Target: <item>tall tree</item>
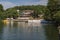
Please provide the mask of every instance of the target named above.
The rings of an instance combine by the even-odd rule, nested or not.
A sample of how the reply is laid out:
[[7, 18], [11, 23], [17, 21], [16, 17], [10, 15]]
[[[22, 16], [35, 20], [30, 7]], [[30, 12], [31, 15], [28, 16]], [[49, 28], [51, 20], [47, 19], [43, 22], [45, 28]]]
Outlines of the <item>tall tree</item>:
[[4, 19], [4, 12], [2, 4], [0, 4], [0, 19]]
[[45, 17], [49, 17], [45, 19], [47, 19], [52, 21], [55, 20], [54, 15], [55, 14], [57, 13], [58, 9], [59, 5], [58, 7], [58, 1], [60, 0], [48, 0], [47, 8], [45, 16], [46, 14], [47, 16]]
[[0, 11], [4, 12], [3, 11], [3, 7], [1, 3], [0, 5]]

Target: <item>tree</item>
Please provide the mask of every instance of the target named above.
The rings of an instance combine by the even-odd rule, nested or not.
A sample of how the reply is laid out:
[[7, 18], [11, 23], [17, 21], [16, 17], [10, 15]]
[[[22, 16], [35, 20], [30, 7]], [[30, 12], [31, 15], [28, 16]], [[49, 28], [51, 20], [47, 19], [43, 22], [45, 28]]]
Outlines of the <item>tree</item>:
[[3, 7], [1, 3], [0, 5], [0, 13], [2, 11], [3, 13]]
[[56, 23], [60, 24], [60, 11], [57, 11], [56, 15], [55, 13], [54, 16]]
[[45, 19], [52, 21], [55, 21], [53, 22], [57, 23], [57, 25], [60, 24], [60, 0], [49, 0], [48, 2], [47, 9], [45, 15]]
[[16, 9], [9, 9], [7, 10], [6, 11], [6, 17], [11, 18], [11, 17], [15, 18], [19, 15], [18, 14]]
[[[57, 13], [59, 5], [58, 7], [58, 0], [48, 0], [47, 10], [46, 11], [45, 16], [47, 17], [49, 17], [45, 19], [53, 21], [55, 20], [54, 15], [55, 14]], [[47, 15], [48, 16], [46, 16], [46, 15]]]
[[5, 18], [4, 15], [4, 10], [2, 4], [0, 4], [0, 19], [4, 19]]

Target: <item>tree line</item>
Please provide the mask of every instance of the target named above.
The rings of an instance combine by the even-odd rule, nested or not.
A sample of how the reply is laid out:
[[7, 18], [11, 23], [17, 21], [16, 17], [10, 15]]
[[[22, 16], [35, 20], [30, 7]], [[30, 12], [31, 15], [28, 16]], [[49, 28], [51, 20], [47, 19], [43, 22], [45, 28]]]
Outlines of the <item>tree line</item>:
[[[38, 15], [43, 14], [42, 12], [44, 12], [46, 7], [46, 6], [43, 6], [43, 5], [31, 5], [31, 6], [15, 6], [16, 7], [9, 8], [3, 11], [3, 6], [0, 4], [0, 6], [2, 6], [2, 9], [0, 13], [1, 14], [1, 19], [5, 19], [5, 18], [11, 18], [12, 16], [13, 18], [17, 18], [18, 17], [18, 13], [17, 10], [19, 10], [19, 15], [23, 10], [33, 10], [34, 12], [33, 14], [31, 14], [32, 17], [37, 18], [38, 17]], [[0, 8], [1, 9], [1, 7]], [[43, 11], [41, 12], [41, 11]], [[2, 15], [4, 15], [2, 16]], [[2, 12], [2, 13], [1, 13]], [[3, 18], [2, 17], [3, 17]]]

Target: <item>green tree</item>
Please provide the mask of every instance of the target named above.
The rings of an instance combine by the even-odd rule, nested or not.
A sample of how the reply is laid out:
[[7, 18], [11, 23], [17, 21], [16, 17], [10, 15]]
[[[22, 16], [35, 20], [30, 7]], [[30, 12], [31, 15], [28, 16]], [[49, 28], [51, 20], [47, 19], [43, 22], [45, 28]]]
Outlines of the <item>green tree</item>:
[[52, 21], [55, 21], [55, 23], [60, 24], [60, 0], [49, 0], [48, 2], [47, 9], [45, 15], [45, 19]]
[[[47, 20], [49, 20], [54, 21], [55, 20], [54, 17], [54, 13], [55, 15], [58, 9], [58, 0], [48, 0], [47, 10], [46, 11], [45, 15]], [[48, 17], [48, 18], [47, 19], [47, 17]]]
[[0, 6], [0, 12], [3, 12], [3, 7], [1, 3]]
[[55, 13], [54, 16], [56, 23], [60, 24], [60, 11], [57, 11], [56, 15]]
[[18, 14], [16, 9], [9, 9], [7, 10], [6, 11], [6, 17], [11, 18], [11, 17], [15, 18], [19, 15]]
[[4, 15], [4, 10], [2, 4], [0, 4], [0, 19], [4, 19], [5, 18]]

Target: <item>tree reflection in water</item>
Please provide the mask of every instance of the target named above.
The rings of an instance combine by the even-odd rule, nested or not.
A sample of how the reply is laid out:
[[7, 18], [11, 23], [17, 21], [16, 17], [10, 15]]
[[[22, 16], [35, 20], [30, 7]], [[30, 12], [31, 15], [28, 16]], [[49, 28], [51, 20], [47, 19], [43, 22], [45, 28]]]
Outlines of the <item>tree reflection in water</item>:
[[44, 27], [45, 28], [45, 32], [47, 37], [47, 40], [59, 40], [58, 35], [59, 37], [57, 27], [55, 25], [49, 24]]

